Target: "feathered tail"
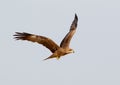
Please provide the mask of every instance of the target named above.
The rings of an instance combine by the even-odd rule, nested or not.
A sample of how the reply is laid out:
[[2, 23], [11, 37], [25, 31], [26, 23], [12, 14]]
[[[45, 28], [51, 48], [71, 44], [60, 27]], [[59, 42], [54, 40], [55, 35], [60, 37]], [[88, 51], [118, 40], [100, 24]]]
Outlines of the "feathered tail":
[[53, 53], [52, 55], [45, 59], [43, 60], [47, 60], [52, 58], [56, 58], [58, 61], [60, 57], [59, 56], [55, 56]]

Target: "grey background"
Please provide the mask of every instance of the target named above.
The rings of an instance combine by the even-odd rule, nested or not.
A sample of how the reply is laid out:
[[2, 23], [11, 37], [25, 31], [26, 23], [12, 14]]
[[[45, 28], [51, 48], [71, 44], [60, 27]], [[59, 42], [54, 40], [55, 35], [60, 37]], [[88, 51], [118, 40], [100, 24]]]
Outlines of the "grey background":
[[[0, 49], [0, 85], [120, 85], [120, 0], [1, 0], [0, 3]], [[46, 36], [51, 38], [59, 44], [68, 31], [72, 21], [76, 12], [79, 19], [77, 31], [73, 38], [71, 42], [71, 48], [75, 49], [75, 54], [70, 54], [63, 57], [59, 60], [53, 59], [45, 61], [42, 60], [46, 58], [51, 54], [50, 51], [41, 45], [25, 41], [17, 41], [13, 39], [13, 35], [15, 31], [22, 32], [27, 32]]]

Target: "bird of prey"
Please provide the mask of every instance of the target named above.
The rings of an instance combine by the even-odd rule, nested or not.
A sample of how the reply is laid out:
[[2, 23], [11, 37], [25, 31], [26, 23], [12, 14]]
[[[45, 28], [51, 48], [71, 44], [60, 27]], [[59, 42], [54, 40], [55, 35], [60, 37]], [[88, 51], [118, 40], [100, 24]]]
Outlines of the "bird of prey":
[[52, 55], [51, 55], [47, 58], [43, 60], [45, 60], [53, 58], [59, 59], [60, 57], [66, 55], [67, 54], [74, 53], [74, 50], [69, 47], [69, 46], [71, 39], [76, 31], [78, 19], [77, 15], [75, 14], [74, 20], [73, 21], [70, 27], [70, 29], [66, 36], [64, 38], [61, 42], [60, 46], [56, 44], [53, 40], [44, 36], [37, 35], [24, 32], [20, 33], [21, 32], [15, 32], [16, 34], [12, 36], [16, 36], [14, 38], [17, 40], [27, 40], [32, 42], [36, 42], [43, 45], [44, 46], [49, 49], [52, 53]]

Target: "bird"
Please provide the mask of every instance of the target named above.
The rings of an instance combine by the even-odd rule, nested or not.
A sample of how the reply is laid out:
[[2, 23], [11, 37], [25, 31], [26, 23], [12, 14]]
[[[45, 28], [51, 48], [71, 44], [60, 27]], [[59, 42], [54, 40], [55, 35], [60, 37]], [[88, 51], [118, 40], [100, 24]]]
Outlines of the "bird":
[[73, 53], [74, 53], [74, 50], [69, 47], [70, 43], [71, 40], [76, 31], [78, 20], [77, 14], [75, 12], [75, 16], [73, 21], [70, 27], [70, 30], [69, 31], [63, 39], [60, 44], [61, 45], [56, 44], [53, 40], [47, 37], [39, 35], [29, 33], [25, 32], [15, 32], [15, 34], [13, 35], [16, 40], [25, 40], [33, 42], [37, 42], [37, 43], [42, 45], [49, 49], [52, 53], [50, 56], [44, 59], [45, 60], [53, 58], [56, 58], [58, 61], [60, 58], [61, 57], [68, 54]]

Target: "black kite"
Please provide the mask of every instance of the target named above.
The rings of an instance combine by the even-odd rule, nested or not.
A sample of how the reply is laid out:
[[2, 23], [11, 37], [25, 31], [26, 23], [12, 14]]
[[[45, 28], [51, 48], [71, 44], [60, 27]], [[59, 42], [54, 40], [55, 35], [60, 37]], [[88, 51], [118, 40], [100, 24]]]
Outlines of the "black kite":
[[21, 33], [20, 32], [16, 32], [15, 36], [14, 34], [16, 40], [26, 40], [39, 43], [40, 44], [41, 44], [50, 50], [53, 54], [47, 58], [43, 60], [51, 59], [49, 58], [55, 58], [59, 59], [60, 57], [70, 53], [73, 53], [75, 51], [73, 49], [69, 48], [69, 46], [71, 39], [75, 32], [77, 27], [78, 18], [76, 14], [75, 15], [74, 19], [72, 23], [69, 31], [62, 41], [59, 47], [52, 39], [51, 41], [51, 39], [44, 36], [34, 35], [36, 34], [30, 34], [25, 32]]

